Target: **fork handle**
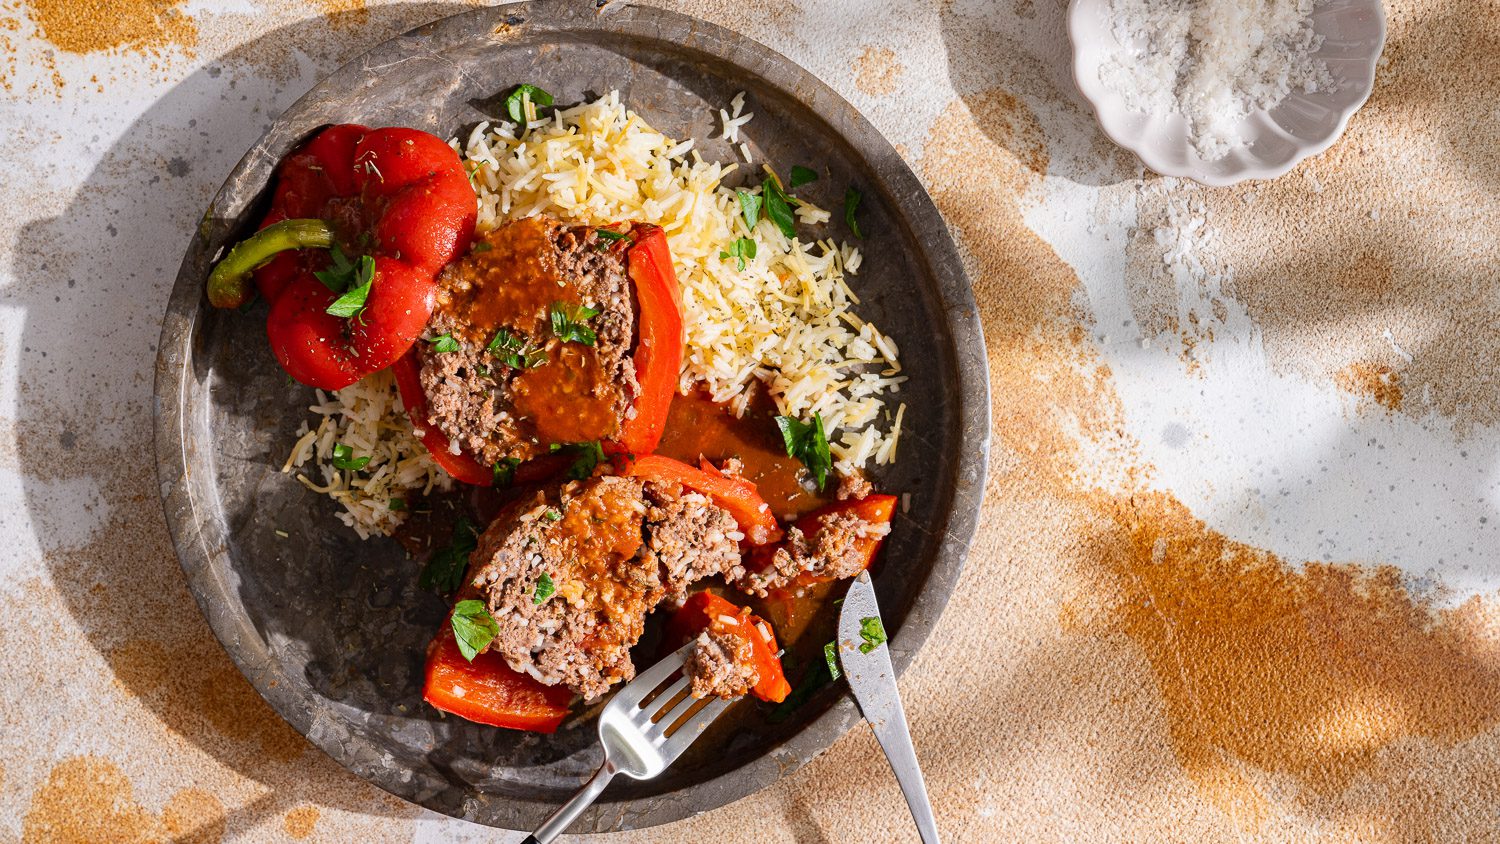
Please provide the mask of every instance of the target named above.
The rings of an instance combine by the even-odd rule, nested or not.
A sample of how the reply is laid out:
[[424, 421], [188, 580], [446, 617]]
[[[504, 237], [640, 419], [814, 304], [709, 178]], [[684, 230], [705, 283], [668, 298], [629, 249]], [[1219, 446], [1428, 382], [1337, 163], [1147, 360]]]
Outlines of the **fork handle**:
[[540, 827], [523, 841], [523, 844], [549, 844], [564, 832], [599, 796], [612, 779], [618, 769], [607, 758], [604, 764], [572, 798], [544, 821]]

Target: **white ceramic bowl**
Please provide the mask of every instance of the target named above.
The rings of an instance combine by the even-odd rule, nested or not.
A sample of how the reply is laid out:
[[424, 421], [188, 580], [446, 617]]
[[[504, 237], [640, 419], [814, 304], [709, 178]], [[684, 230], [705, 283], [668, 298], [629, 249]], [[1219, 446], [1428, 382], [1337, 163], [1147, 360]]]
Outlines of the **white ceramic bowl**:
[[1073, 73], [1081, 93], [1092, 104], [1102, 129], [1116, 143], [1135, 152], [1149, 169], [1164, 175], [1185, 177], [1217, 187], [1249, 179], [1269, 179], [1282, 175], [1304, 158], [1324, 151], [1342, 134], [1351, 115], [1366, 101], [1373, 87], [1375, 66], [1385, 41], [1385, 20], [1380, 0], [1326, 0], [1313, 11], [1314, 31], [1325, 39], [1314, 56], [1324, 62], [1339, 84], [1335, 90], [1310, 94], [1293, 92], [1272, 109], [1252, 112], [1241, 121], [1238, 134], [1247, 142], [1219, 160], [1203, 161], [1189, 142], [1186, 120], [1179, 114], [1146, 114], [1128, 109], [1121, 96], [1100, 82], [1100, 67], [1125, 47], [1116, 39], [1109, 15], [1109, 0], [1072, 0], [1067, 23], [1073, 50]]

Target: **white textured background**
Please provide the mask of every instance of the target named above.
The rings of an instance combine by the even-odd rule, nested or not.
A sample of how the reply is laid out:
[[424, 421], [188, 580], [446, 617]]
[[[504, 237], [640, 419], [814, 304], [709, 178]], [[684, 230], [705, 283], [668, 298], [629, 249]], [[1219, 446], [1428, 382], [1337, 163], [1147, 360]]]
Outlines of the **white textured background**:
[[[1071, 89], [1060, 1], [705, 0], [672, 5], [758, 39], [809, 68], [868, 114], [926, 182], [966, 251], [989, 338], [997, 438], [984, 525], [952, 607], [905, 682], [906, 701], [944, 831], [952, 840], [1500, 840], [1494, 797], [1500, 782], [1500, 266], [1500, 5], [1494, 0], [1401, 0], [1388, 5], [1391, 33], [1374, 96], [1339, 145], [1274, 183], [1213, 190], [1147, 175], [1103, 138]], [[150, 380], [161, 311], [193, 225], [228, 170], [272, 118], [324, 74], [385, 38], [464, 6], [323, 0], [9, 0], [0, 11], [0, 634], [0, 841], [503, 841], [510, 838], [414, 809], [343, 772], [279, 721], [232, 667], [192, 604], [168, 544], [151, 469]], [[898, 793], [868, 732], [860, 729], [796, 775], [727, 809], [626, 840], [887, 841], [913, 839]]]

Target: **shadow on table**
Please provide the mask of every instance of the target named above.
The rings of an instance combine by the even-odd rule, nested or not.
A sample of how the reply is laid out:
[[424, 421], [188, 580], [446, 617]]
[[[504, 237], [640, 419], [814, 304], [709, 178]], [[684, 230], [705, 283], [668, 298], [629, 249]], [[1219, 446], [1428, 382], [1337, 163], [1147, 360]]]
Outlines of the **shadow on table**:
[[[1105, 186], [1142, 178], [1143, 169], [1134, 155], [1118, 147], [1101, 132], [1090, 107], [1078, 92], [1072, 78], [1071, 51], [1065, 24], [1066, 4], [1021, 0], [945, 5], [940, 18], [951, 83], [975, 117], [975, 121], [992, 141], [1010, 151], [1019, 161], [1040, 163], [1043, 173], [1085, 185]], [[1046, 141], [1047, 157], [1039, 162], [1030, 152], [1023, 133], [1013, 131], [1009, 121], [995, 114], [995, 96], [1017, 98], [1035, 121]]]
[[[345, 810], [391, 817], [409, 815], [415, 809], [357, 780], [312, 748], [256, 694], [215, 639], [189, 593], [175, 558], [158, 497], [153, 461], [152, 380], [160, 316], [194, 226], [222, 178], [274, 117], [255, 102], [288, 106], [314, 79], [394, 34], [471, 7], [455, 3], [423, 3], [338, 13], [281, 27], [208, 63], [165, 93], [109, 147], [61, 214], [25, 225], [13, 246], [15, 283], [0, 292], [0, 304], [25, 313], [18, 357], [17, 448], [29, 516], [47, 553], [46, 565], [75, 627], [110, 668], [118, 685], [200, 753], [175, 759], [182, 772], [209, 759], [263, 785], [262, 793], [223, 820], [231, 831], [254, 827], [307, 800]], [[98, 522], [96, 532], [68, 523], [72, 513]], [[197, 829], [183, 831], [179, 840], [193, 839]]]

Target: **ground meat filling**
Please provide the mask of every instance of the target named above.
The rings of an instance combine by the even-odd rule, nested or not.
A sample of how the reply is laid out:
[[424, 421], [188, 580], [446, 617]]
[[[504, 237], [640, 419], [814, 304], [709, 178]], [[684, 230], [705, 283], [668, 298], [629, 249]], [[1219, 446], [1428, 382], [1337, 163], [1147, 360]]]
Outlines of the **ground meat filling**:
[[745, 696], [759, 679], [759, 674], [754, 662], [753, 644], [747, 637], [712, 626], [699, 636], [683, 670], [689, 678], [691, 694], [699, 698], [713, 697], [732, 698]]
[[874, 493], [874, 486], [861, 475], [856, 472], [852, 472], [842, 476], [836, 491], [836, 498], [841, 501], [862, 499]]
[[[524, 460], [546, 453], [551, 444], [611, 439], [617, 434], [639, 391], [630, 355], [636, 318], [623, 253], [589, 226], [568, 226], [540, 215], [509, 223], [478, 240], [470, 254], [448, 266], [440, 275], [436, 309], [421, 349], [421, 384], [428, 400], [428, 418], [418, 423], [437, 426], [455, 448], [490, 466], [508, 458]], [[570, 333], [554, 314], [574, 315], [587, 306], [600, 312], [576, 321], [586, 332]]]
[[733, 577], [739, 573], [740, 559], [739, 543], [744, 537], [733, 517], [701, 494], [687, 491], [680, 487], [648, 483], [646, 489], [649, 505], [645, 515], [647, 540], [644, 556], [658, 565], [659, 577], [667, 599], [678, 602], [686, 597], [686, 588], [693, 582], [717, 574]]
[[861, 546], [861, 540], [883, 538], [889, 531], [889, 523], [870, 523], [852, 512], [837, 512], [819, 517], [817, 528], [810, 536], [795, 526], [788, 529], [784, 542], [771, 556], [769, 565], [759, 571], [747, 571], [733, 581], [736, 586], [748, 594], [766, 597], [771, 589], [787, 588], [802, 575], [807, 574], [820, 580], [837, 580], [856, 576], [862, 569], [868, 559]]
[[587, 698], [595, 698], [636, 673], [628, 654], [643, 633], [645, 616], [669, 593], [678, 593], [693, 579], [722, 572], [739, 562], [731, 515], [702, 498], [627, 477], [601, 476], [542, 492], [498, 517], [483, 534], [471, 559], [470, 582], [479, 592], [500, 631], [488, 647], [500, 653], [511, 667], [550, 685], [563, 684]]

